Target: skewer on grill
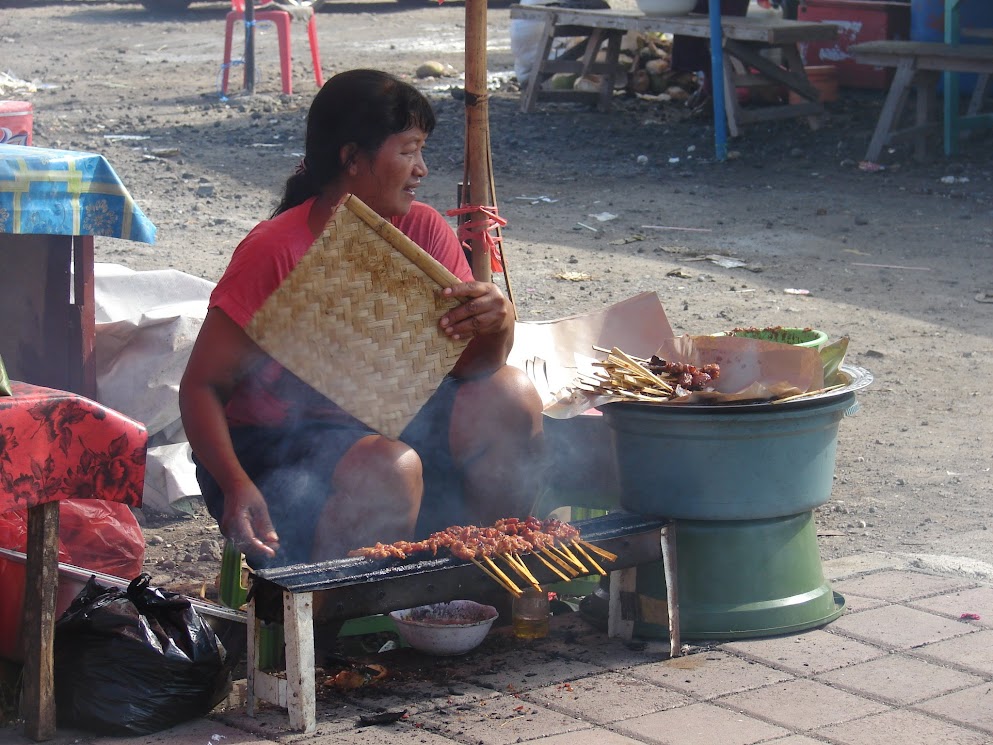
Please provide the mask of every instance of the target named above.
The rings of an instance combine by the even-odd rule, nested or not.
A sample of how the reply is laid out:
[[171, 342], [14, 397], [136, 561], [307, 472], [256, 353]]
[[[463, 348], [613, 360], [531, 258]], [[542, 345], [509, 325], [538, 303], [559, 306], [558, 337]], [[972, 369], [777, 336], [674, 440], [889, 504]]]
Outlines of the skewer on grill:
[[612, 562], [617, 560], [618, 556], [587, 541], [578, 538], [574, 541], [579, 544], [608, 561]]
[[570, 564], [546, 546], [538, 550], [542, 553], [550, 558], [573, 577], [579, 576], [579, 572]]
[[543, 556], [539, 551], [533, 551], [532, 554], [551, 571], [563, 580], [567, 582], [571, 581], [571, 577], [562, 572], [546, 559]]
[[494, 573], [485, 565], [476, 559], [470, 557], [470, 561], [485, 573], [489, 577], [514, 595], [518, 597], [524, 593], [512, 583], [504, 582], [498, 575]]
[[484, 555], [483, 559], [489, 567], [515, 596], [521, 596], [523, 592], [493, 561], [489, 556]]
[[578, 542], [573, 543], [577, 550], [597, 571], [602, 576], [606, 576], [607, 572], [596, 562]]

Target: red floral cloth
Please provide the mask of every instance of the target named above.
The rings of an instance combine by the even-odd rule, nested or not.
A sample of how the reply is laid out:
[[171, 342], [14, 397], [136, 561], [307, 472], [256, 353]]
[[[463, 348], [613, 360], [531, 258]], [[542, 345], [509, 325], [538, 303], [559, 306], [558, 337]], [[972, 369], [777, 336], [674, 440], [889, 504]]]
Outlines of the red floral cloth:
[[116, 411], [76, 394], [11, 380], [13, 395], [0, 397], [0, 511], [67, 499], [100, 499], [136, 507], [141, 506], [146, 456], [147, 432], [144, 425]]

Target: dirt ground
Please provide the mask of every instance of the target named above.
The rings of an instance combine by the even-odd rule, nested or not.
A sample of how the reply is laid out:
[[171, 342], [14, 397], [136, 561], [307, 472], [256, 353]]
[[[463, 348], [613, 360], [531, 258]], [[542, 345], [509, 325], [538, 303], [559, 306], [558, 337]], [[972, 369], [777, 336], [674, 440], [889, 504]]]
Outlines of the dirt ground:
[[[858, 169], [882, 101], [882, 92], [846, 90], [815, 132], [802, 120], [748, 126], [731, 145], [735, 159], [715, 162], [712, 119], [680, 105], [619, 96], [607, 115], [576, 104], [540, 104], [536, 113], [520, 114], [508, 34], [509, 6], [502, 1], [489, 7], [489, 69], [503, 81], [489, 101], [493, 159], [513, 289], [521, 321], [546, 320], [601, 308], [645, 290], [657, 292], [677, 333], [705, 334], [739, 326], [812, 326], [851, 340], [849, 360], [872, 371], [876, 381], [858, 397], [863, 410], [841, 424], [833, 499], [816, 514], [825, 559], [880, 550], [913, 555], [921, 566], [949, 561], [976, 576], [993, 576], [993, 504], [991, 495], [993, 316], [993, 140], [987, 132], [965, 143], [961, 154], [918, 165], [902, 147], [884, 154], [882, 171]], [[132, 2], [18, 0], [0, 14], [1, 69], [40, 88], [24, 96], [34, 104], [34, 145], [104, 153], [159, 232], [155, 247], [111, 239], [97, 240], [97, 259], [139, 269], [173, 268], [216, 281], [242, 234], [272, 210], [276, 193], [301, 156], [304, 117], [314, 86], [301, 26], [295, 27], [294, 96], [280, 96], [274, 34], [263, 29], [258, 44], [259, 81], [254, 96], [219, 97], [225, 2], [197, 2], [185, 13], [156, 17]], [[418, 197], [442, 209], [453, 207], [464, 156], [464, 109], [459, 94], [464, 63], [464, 2], [333, 1], [317, 17], [325, 74], [367, 65], [410, 77], [428, 59], [450, 65], [449, 77], [417, 81], [436, 104], [440, 124], [429, 144], [430, 174]], [[159, 584], [211, 583], [217, 571], [216, 527], [200, 509], [195, 517], [145, 515], [149, 567]], [[745, 263], [725, 269], [705, 257], [719, 253]]]

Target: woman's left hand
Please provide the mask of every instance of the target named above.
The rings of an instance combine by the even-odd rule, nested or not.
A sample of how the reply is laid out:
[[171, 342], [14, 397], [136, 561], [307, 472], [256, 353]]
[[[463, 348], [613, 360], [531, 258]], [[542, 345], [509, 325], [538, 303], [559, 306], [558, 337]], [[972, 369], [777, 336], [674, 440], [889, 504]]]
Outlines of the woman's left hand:
[[445, 334], [454, 339], [469, 339], [479, 336], [505, 333], [514, 324], [513, 306], [494, 283], [472, 281], [458, 284], [443, 290], [442, 295], [460, 300], [460, 304], [447, 312], [440, 320], [440, 325]]

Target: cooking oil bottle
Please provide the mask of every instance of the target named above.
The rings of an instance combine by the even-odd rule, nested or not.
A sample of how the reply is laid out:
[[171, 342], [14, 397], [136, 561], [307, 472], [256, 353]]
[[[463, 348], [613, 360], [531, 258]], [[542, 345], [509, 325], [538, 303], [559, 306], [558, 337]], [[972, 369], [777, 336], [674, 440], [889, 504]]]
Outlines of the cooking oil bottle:
[[520, 597], [514, 597], [512, 611], [512, 626], [514, 635], [520, 639], [537, 639], [547, 637], [549, 630], [549, 623], [550, 609], [547, 591], [532, 586], [525, 589]]

